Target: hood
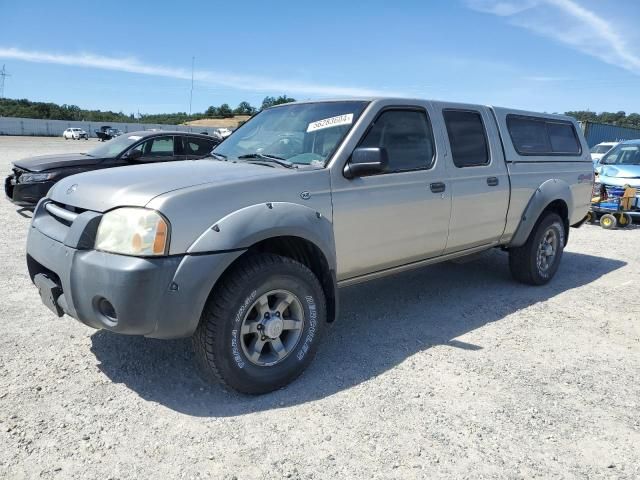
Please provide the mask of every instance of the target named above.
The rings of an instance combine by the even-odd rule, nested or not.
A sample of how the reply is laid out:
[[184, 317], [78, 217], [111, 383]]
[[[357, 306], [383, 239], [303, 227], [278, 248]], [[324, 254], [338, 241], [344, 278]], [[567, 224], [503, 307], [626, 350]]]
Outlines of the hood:
[[58, 202], [84, 209], [102, 212], [120, 206], [146, 206], [153, 198], [168, 192], [211, 183], [223, 185], [259, 177], [273, 177], [295, 174], [296, 170], [240, 162], [236, 163], [213, 160], [194, 160], [129, 166], [91, 171], [67, 177], [56, 183], [48, 193], [48, 197]]
[[636, 179], [640, 179], [640, 165], [606, 165], [600, 164], [600, 175], [609, 177], [622, 178]]
[[15, 166], [31, 172], [41, 172], [49, 170], [68, 167], [87, 166], [94, 165], [100, 162], [101, 159], [78, 153], [76, 154], [64, 154], [48, 155], [31, 157], [14, 162]]
[[598, 183], [613, 186], [618, 186], [622, 187], [627, 186], [636, 188], [640, 188], [640, 178], [634, 178], [610, 177], [601, 175], [598, 179]]

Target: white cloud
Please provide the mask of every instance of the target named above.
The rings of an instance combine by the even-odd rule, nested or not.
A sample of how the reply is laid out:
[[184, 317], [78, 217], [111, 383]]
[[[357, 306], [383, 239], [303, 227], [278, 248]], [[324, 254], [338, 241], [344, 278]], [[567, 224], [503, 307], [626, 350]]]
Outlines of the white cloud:
[[633, 48], [627, 38], [619, 33], [613, 23], [584, 6], [576, 0], [466, 0], [467, 5], [474, 10], [509, 18], [510, 23], [530, 30], [538, 34], [555, 40], [607, 63], [640, 75], [640, 51]]
[[573, 80], [569, 77], [546, 76], [537, 76], [526, 76], [522, 79], [534, 82], [546, 83], [557, 82], [561, 82], [571, 80]]
[[500, 16], [504, 16], [506, 17], [521, 13], [536, 6], [540, 3], [540, 0], [501, 1], [495, 0], [466, 0], [469, 7], [475, 10]]
[[[199, 82], [211, 85], [220, 86], [246, 91], [312, 95], [325, 96], [380, 96], [396, 94], [368, 88], [319, 84], [297, 81], [266, 78], [249, 75], [237, 75], [197, 69], [194, 73], [194, 79]], [[72, 55], [32, 51], [0, 46], [0, 58], [5, 58], [37, 63], [43, 63], [100, 69], [187, 80], [191, 80], [191, 71], [185, 69], [146, 64], [132, 57], [116, 58], [84, 53]]]

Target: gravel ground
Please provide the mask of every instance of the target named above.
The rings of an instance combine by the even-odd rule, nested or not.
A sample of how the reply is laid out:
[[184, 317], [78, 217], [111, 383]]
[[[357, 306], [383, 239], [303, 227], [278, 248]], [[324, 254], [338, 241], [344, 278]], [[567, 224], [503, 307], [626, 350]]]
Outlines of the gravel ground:
[[[259, 397], [245, 397], [201, 381], [193, 371], [189, 341], [163, 341], [121, 336], [93, 330], [67, 317], [58, 320], [42, 305], [27, 275], [24, 259], [25, 239], [29, 223], [5, 200], [0, 201], [0, 286], [3, 300], [0, 304], [0, 478], [265, 478], [640, 478], [640, 282], [640, 229], [607, 231], [592, 225], [573, 231], [559, 272], [551, 284], [537, 288], [515, 284], [509, 277], [506, 254], [494, 250], [466, 262], [448, 263], [342, 290], [342, 316], [329, 332], [314, 363], [300, 379], [282, 391]], [[9, 172], [10, 161], [32, 154], [72, 151], [96, 144], [49, 139], [0, 137], [0, 172]]]

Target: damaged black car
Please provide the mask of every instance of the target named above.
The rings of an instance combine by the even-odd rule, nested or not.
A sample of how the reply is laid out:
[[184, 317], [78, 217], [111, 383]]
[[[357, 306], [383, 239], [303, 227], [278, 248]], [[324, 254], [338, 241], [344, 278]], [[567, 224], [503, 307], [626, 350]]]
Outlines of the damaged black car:
[[121, 135], [85, 153], [73, 154], [61, 154], [30, 157], [13, 163], [12, 173], [5, 180], [5, 191], [7, 198], [20, 208], [33, 208], [41, 198], [45, 197], [49, 189], [59, 180], [71, 175], [87, 171], [145, 163], [201, 159], [209, 156], [212, 150], [220, 142], [215, 137], [193, 133], [160, 131], [143, 131]]

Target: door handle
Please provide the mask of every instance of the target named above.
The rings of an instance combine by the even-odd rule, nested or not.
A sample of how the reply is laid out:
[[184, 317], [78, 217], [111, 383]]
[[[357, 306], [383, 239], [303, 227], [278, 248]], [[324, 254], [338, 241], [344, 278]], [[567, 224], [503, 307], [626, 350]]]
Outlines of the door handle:
[[499, 179], [496, 177], [488, 177], [487, 180], [487, 185], [490, 186], [497, 186], [499, 183]]
[[430, 184], [430, 190], [434, 193], [440, 193], [445, 191], [446, 187], [445, 183], [439, 182], [435, 182]]

